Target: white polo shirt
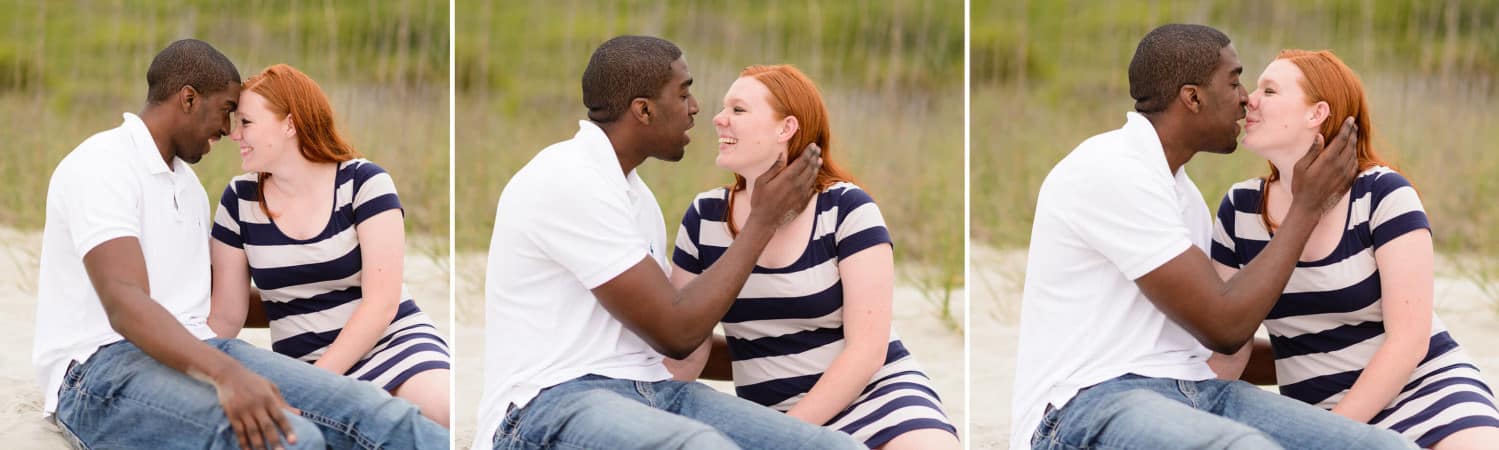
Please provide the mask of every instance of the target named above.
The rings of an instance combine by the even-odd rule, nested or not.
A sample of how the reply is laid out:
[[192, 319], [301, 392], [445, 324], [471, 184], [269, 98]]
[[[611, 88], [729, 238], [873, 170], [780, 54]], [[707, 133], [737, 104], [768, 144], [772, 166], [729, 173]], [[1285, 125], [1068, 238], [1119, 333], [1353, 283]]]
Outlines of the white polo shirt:
[[163, 161], [149, 131], [138, 116], [125, 112], [122, 126], [93, 135], [70, 152], [58, 165], [49, 182], [41, 256], [33, 360], [45, 396], [44, 417], [56, 410], [58, 390], [70, 362], [85, 362], [99, 347], [125, 339], [113, 329], [83, 265], [83, 256], [99, 244], [122, 236], [139, 239], [147, 270], [151, 296], [198, 339], [214, 337], [206, 322], [210, 307], [209, 218], [207, 196], [194, 172], [183, 160], [174, 158], [171, 171]]
[[1208, 252], [1211, 236], [1211, 219], [1201, 194], [1182, 168], [1172, 175], [1159, 139], [1148, 119], [1131, 111], [1123, 128], [1098, 135], [1083, 142], [1051, 170], [1039, 192], [1027, 264], [1013, 396], [1011, 449], [1027, 449], [1047, 405], [1062, 408], [1080, 389], [1129, 373], [1152, 377], [1202, 381], [1215, 377], [1205, 362], [1212, 353], [1154, 306], [1133, 281], [1194, 246]]
[[498, 202], [486, 273], [486, 309], [485, 392], [480, 404], [478, 433], [473, 448], [490, 448], [492, 438], [511, 403], [522, 408], [543, 389], [588, 374], [643, 381], [658, 381], [670, 378], [660, 354], [606, 311], [590, 291], [649, 257], [668, 272], [665, 228], [661, 210], [651, 191], [633, 169], [626, 177], [607, 135], [591, 121], [580, 121], [578, 133], [570, 140], [551, 145], [539, 153], [507, 183]]

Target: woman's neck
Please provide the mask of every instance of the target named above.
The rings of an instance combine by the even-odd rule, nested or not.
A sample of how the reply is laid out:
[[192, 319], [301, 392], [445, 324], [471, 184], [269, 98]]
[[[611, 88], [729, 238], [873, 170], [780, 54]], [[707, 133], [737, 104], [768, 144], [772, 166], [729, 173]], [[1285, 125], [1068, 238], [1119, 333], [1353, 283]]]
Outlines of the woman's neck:
[[1278, 180], [1267, 187], [1275, 189], [1275, 194], [1282, 194], [1290, 198], [1292, 184], [1296, 165], [1302, 157], [1306, 155], [1307, 149], [1311, 144], [1310, 140], [1305, 143], [1292, 144], [1284, 148], [1263, 152], [1265, 154], [1272, 155], [1267, 157], [1270, 164], [1275, 167], [1279, 175]]
[[322, 163], [309, 161], [299, 156], [266, 172], [271, 175], [268, 180], [278, 191], [291, 195], [298, 195], [317, 191], [326, 188], [326, 178], [329, 171], [336, 171], [337, 163]]

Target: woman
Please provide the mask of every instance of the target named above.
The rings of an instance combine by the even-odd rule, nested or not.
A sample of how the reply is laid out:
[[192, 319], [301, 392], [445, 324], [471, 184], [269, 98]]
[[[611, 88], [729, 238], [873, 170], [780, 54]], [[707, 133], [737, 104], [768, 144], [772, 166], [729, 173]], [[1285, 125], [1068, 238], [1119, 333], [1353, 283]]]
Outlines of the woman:
[[[1368, 103], [1360, 79], [1330, 51], [1285, 50], [1266, 68], [1249, 100], [1243, 145], [1270, 162], [1270, 175], [1235, 184], [1219, 206], [1212, 257], [1225, 280], [1261, 252], [1292, 204], [1293, 165], [1305, 154], [1319, 132], [1330, 143], [1344, 117], [1356, 118], [1358, 173], [1350, 191], [1318, 221], [1286, 288], [1265, 322], [1275, 356], [1275, 370], [1281, 393], [1355, 420], [1394, 430], [1426, 448], [1482, 448], [1499, 441], [1499, 418], [1491, 392], [1474, 365], [1433, 313], [1433, 248], [1429, 224], [1416, 189], [1374, 151]], [[1214, 366], [1225, 378], [1237, 378], [1246, 364], [1249, 348], [1232, 357], [1215, 356]]]
[[891, 240], [877, 206], [829, 156], [831, 136], [827, 111], [814, 84], [793, 66], [752, 66], [742, 71], [725, 96], [723, 110], [713, 118], [720, 142], [716, 164], [735, 173], [735, 184], [699, 194], [685, 213], [673, 257], [672, 283], [680, 289], [719, 258], [748, 218], [755, 181], [781, 157], [793, 161], [810, 144], [821, 146], [823, 162], [815, 184], [818, 192], [799, 215], [776, 231], [722, 325], [728, 337], [717, 336], [684, 361], [667, 363], [677, 378], [726, 377], [732, 358], [732, 376], [738, 395], [808, 422], [849, 433], [872, 448], [959, 448], [954, 427], [948, 423], [936, 393], [892, 330], [893, 262]]
[[337, 132], [328, 98], [314, 81], [289, 65], [277, 64], [244, 83], [231, 136], [239, 145], [244, 174], [233, 179], [224, 191], [215, 219], [211, 252], [213, 279], [210, 325], [220, 337], [237, 336], [246, 319], [251, 279], [259, 289], [276, 351], [329, 371], [367, 381], [417, 405], [427, 418], [448, 427], [450, 354], [431, 320], [419, 310], [403, 286], [404, 235], [402, 210], [391, 177], [381, 168], [362, 158]]

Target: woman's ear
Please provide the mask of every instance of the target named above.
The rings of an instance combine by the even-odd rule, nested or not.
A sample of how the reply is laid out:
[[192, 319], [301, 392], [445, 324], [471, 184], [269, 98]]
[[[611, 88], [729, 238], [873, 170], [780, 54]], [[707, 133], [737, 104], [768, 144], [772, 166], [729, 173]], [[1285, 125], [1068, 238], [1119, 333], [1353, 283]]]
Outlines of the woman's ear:
[[781, 125], [777, 131], [777, 143], [784, 143], [789, 142], [799, 129], [799, 121], [795, 116], [787, 115], [782, 121]]
[[294, 123], [294, 118], [292, 115], [288, 114], [285, 120], [285, 127], [283, 131], [284, 135], [288, 137], [296, 137], [296, 129]]
[[1320, 101], [1312, 106], [1307, 117], [1307, 127], [1313, 129], [1320, 129], [1321, 125], [1327, 120], [1330, 115], [1330, 107], [1326, 101]]

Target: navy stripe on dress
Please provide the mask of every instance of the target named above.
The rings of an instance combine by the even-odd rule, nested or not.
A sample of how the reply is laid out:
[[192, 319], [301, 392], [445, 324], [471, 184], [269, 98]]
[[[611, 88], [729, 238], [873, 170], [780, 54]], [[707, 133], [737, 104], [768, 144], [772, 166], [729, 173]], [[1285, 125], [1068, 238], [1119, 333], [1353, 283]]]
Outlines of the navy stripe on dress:
[[[1384, 341], [1383, 292], [1375, 253], [1382, 245], [1407, 234], [1431, 229], [1419, 196], [1407, 180], [1388, 167], [1373, 167], [1358, 174], [1350, 190], [1345, 229], [1332, 253], [1318, 261], [1298, 262], [1284, 291], [1265, 321], [1274, 352], [1281, 394], [1330, 410], [1345, 396]], [[1369, 423], [1393, 430], [1426, 447], [1461, 429], [1499, 423], [1499, 411], [1494, 407], [1493, 394], [1465, 353], [1433, 314], [1432, 331], [1425, 355], [1402, 390]], [[1235, 184], [1221, 201], [1214, 230], [1213, 260], [1230, 267], [1243, 268], [1265, 248], [1271, 235], [1259, 215], [1265, 181], [1256, 178]]]
[[[377, 165], [361, 159], [339, 163], [332, 187], [334, 201], [324, 228], [313, 238], [297, 239], [284, 234], [258, 204], [257, 173], [239, 175], [226, 186], [214, 219], [212, 238], [243, 250], [249, 264], [251, 281], [260, 289], [270, 323], [274, 351], [311, 363], [321, 358], [364, 299], [361, 281], [363, 259], [356, 226], [370, 218], [391, 210], [402, 211], [392, 178]], [[391, 390], [420, 371], [450, 368], [447, 344], [438, 334], [430, 318], [419, 309], [402, 284], [397, 312], [376, 344], [345, 374]]]
[[[814, 218], [805, 249], [790, 266], [774, 268], [756, 266], [722, 322], [727, 337], [737, 396], [782, 411], [788, 411], [810, 391], [844, 347], [843, 308], [843, 286], [837, 262], [874, 246], [894, 245], [877, 206], [869, 195], [851, 183], [837, 183], [819, 192], [814, 202]], [[847, 433], [874, 448], [901, 434], [915, 429], [940, 429], [957, 434], [942, 411], [940, 399], [892, 329], [883, 365], [853, 402], [824, 425]], [[700, 274], [721, 257], [733, 240], [726, 224], [728, 189], [720, 188], [699, 194], [684, 214], [673, 254], [673, 263], [691, 273]]]

